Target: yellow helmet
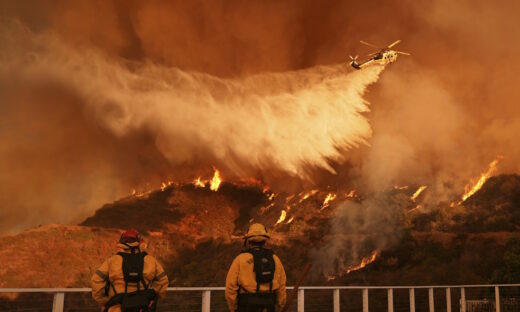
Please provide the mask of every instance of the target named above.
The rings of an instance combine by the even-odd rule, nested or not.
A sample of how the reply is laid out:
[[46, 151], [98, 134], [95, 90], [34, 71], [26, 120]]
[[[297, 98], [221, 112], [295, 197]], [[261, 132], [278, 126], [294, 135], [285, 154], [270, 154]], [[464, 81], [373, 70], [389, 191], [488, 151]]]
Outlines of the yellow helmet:
[[250, 241], [256, 242], [263, 241], [264, 241], [270, 238], [270, 235], [269, 235], [265, 226], [259, 223], [253, 223], [255, 224], [251, 224], [244, 238]]

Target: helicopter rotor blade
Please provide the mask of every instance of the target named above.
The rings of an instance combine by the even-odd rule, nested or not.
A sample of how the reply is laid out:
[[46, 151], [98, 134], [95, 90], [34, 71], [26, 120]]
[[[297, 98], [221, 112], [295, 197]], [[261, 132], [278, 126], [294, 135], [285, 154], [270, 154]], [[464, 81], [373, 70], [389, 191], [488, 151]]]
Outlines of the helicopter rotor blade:
[[387, 46], [389, 47], [386, 48], [390, 48], [389, 49], [401, 42], [400, 38], [399, 40], [398, 40], [394, 42]]
[[372, 56], [377, 54], [380, 52], [374, 52], [367, 54], [367, 56]]
[[361, 43], [368, 46], [378, 49], [380, 48], [372, 44], [361, 40], [360, 43]]
[[406, 52], [398, 51], [394, 51], [399, 54], [406, 55], [410, 56], [411, 54]]

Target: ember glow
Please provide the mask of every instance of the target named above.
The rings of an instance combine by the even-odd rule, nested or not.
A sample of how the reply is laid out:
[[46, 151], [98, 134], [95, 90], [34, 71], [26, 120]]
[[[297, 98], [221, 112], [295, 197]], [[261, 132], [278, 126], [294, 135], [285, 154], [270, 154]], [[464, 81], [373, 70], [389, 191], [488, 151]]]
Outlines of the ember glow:
[[479, 179], [475, 182], [471, 182], [466, 185], [465, 188], [465, 192], [463, 195], [459, 204], [465, 201], [479, 190], [481, 189], [484, 184], [495, 171], [499, 162], [503, 157], [501, 156], [497, 156], [497, 158], [490, 163], [487, 170], [481, 174]]

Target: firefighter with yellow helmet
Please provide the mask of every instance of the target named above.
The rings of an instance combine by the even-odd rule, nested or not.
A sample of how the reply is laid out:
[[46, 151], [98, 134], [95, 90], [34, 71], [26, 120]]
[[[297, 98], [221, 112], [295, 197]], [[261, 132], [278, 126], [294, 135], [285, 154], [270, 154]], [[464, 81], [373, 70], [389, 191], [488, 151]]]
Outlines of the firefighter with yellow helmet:
[[264, 225], [256, 223], [250, 226], [244, 238], [244, 249], [233, 261], [227, 275], [225, 295], [229, 308], [231, 312], [260, 312], [264, 311], [271, 312], [280, 311], [286, 303], [286, 276], [283, 265], [278, 257], [273, 253], [272, 249], [265, 247], [265, 244], [270, 237]]

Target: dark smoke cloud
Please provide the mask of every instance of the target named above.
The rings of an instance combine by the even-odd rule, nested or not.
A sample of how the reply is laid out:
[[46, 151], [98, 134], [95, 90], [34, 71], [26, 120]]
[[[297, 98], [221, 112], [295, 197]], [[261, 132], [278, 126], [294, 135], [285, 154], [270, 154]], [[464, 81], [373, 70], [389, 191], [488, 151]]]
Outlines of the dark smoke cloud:
[[[51, 34], [77, 51], [97, 49], [108, 58], [131, 64], [151, 63], [226, 77], [239, 77], [269, 71], [297, 70], [320, 64], [333, 64], [345, 61], [348, 54], [363, 54], [372, 50], [357, 43], [360, 39], [382, 45], [397, 39], [404, 40], [397, 48], [413, 53], [411, 57], [402, 57], [388, 68], [367, 96], [373, 106], [369, 117], [374, 134], [369, 148], [360, 148], [355, 156], [349, 154], [351, 170], [338, 169], [338, 181], [354, 179], [371, 190], [381, 190], [393, 184], [429, 184], [431, 200], [442, 200], [457, 195], [469, 178], [478, 175], [499, 153], [505, 157], [500, 166], [501, 171], [518, 172], [520, 150], [515, 138], [520, 129], [520, 92], [516, 85], [520, 62], [517, 56], [520, 49], [517, 16], [520, 4], [516, 1], [390, 1], [365, 3], [360, 1], [138, 1], [57, 1], [1, 1], [2, 29], [14, 18], [37, 34]], [[160, 180], [172, 176], [187, 177], [208, 169], [212, 163], [204, 146], [181, 166], [173, 166], [159, 150], [150, 129], [137, 129], [120, 137], [98, 119], [98, 114], [118, 114], [118, 110], [90, 111], [82, 97], [63, 85], [16, 79], [16, 69], [12, 69], [13, 76], [0, 81], [0, 200], [3, 206], [0, 232], [15, 230], [41, 223], [73, 221], [89, 213], [103, 203], [127, 194], [134, 186], [157, 185]], [[278, 173], [274, 179], [262, 170], [258, 174], [275, 183], [286, 178]], [[318, 170], [317, 176], [328, 177], [335, 177]], [[3, 50], [11, 48], [0, 42]]]

